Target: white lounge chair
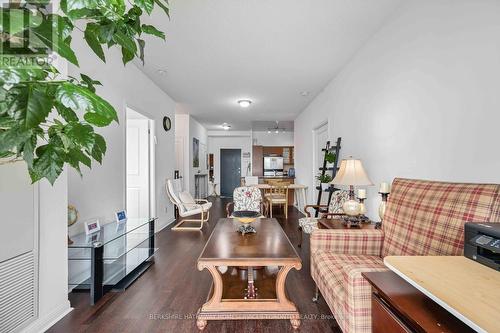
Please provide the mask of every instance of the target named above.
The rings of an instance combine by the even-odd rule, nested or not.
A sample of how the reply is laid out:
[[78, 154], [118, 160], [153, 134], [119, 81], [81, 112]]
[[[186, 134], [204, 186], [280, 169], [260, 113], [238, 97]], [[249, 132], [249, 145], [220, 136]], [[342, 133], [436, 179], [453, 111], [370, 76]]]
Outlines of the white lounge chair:
[[[180, 179], [167, 179], [166, 188], [167, 194], [172, 203], [177, 207], [180, 218], [201, 214], [200, 219], [183, 219], [174, 226], [171, 230], [201, 230], [204, 222], [208, 222], [209, 218], [209, 210], [213, 204], [203, 199], [194, 199], [188, 191], [183, 192]], [[182, 226], [186, 222], [197, 222], [200, 224], [193, 226]]]

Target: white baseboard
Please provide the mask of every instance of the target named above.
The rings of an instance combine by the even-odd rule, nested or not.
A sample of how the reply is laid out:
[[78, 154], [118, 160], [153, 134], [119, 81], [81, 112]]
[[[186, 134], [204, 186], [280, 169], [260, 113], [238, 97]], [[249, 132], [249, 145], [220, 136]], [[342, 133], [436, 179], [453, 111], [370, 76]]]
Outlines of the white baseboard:
[[67, 301], [62, 304], [49, 313], [42, 317], [40, 317], [31, 324], [22, 330], [23, 333], [38, 333], [47, 331], [51, 327], [60, 320], [66, 315], [74, 309], [70, 305], [70, 301]]
[[171, 224], [175, 222], [176, 221], [175, 218], [173, 218], [164, 225], [159, 228], [161, 229], [159, 229], [154, 233], [157, 233], [161, 231], [167, 227]]

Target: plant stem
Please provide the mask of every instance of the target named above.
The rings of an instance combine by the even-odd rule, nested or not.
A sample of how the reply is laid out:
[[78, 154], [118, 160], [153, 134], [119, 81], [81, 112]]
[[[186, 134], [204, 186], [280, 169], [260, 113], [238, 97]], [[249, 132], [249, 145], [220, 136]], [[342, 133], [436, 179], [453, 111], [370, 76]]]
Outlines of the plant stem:
[[11, 159], [5, 160], [0, 159], [0, 165], [6, 165], [8, 164], [22, 161], [22, 158], [16, 157]]

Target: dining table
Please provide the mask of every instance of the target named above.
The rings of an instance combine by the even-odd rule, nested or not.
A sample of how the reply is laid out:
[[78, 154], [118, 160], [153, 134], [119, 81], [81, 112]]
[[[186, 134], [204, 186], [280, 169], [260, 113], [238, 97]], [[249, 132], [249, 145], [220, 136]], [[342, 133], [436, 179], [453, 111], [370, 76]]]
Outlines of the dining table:
[[[288, 189], [293, 189], [294, 191], [294, 205], [300, 212], [305, 213], [304, 211], [304, 207], [306, 206], [307, 191], [308, 187], [306, 185], [298, 184], [292, 184], [294, 183], [287, 185]], [[264, 183], [260, 183], [258, 184], [250, 185], [248, 186], [256, 187], [262, 190], [270, 189], [274, 186], [269, 184]]]

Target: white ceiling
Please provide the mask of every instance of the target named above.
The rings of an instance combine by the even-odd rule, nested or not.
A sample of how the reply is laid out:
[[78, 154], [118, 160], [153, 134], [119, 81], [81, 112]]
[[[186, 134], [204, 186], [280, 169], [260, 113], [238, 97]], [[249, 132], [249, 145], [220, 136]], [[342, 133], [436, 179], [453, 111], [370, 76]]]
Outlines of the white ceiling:
[[[167, 33], [167, 42], [147, 37], [146, 54], [146, 64], [143, 71], [178, 103], [178, 112], [191, 114], [209, 129], [218, 129], [223, 122], [231, 124], [233, 130], [250, 130], [254, 121], [293, 120], [327, 84], [362, 44], [372, 36], [401, 2], [401, 0], [196, 0], [171, 0], [171, 21], [158, 8], [148, 21]], [[250, 99], [254, 102], [249, 108], [243, 109], [236, 104], [238, 99]], [[302, 91], [310, 92], [308, 96], [301, 96]], [[157, 70], [166, 70], [163, 76]]]

